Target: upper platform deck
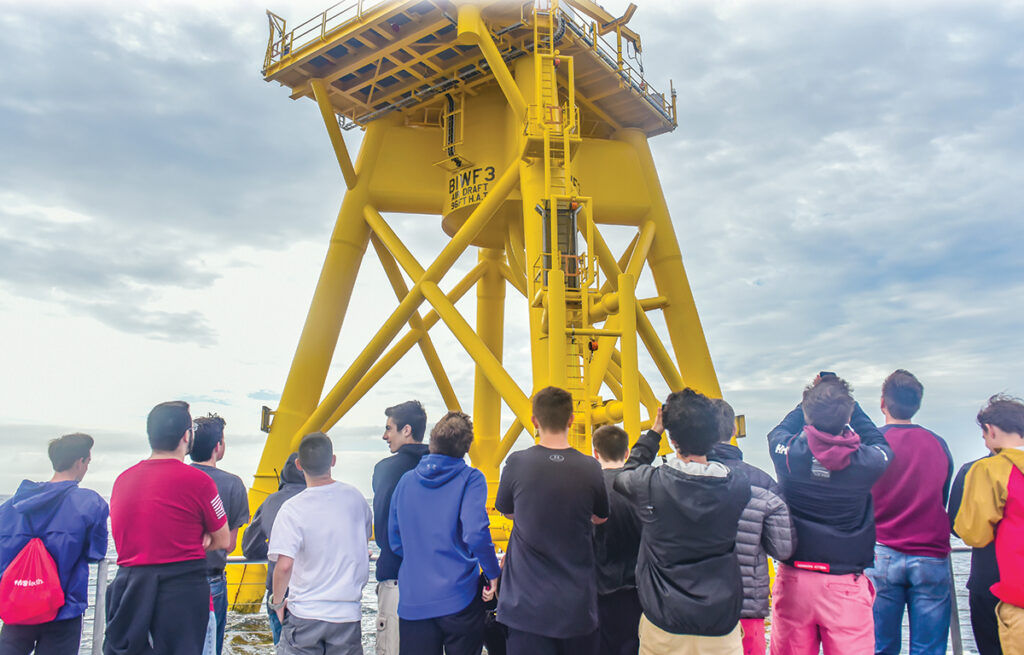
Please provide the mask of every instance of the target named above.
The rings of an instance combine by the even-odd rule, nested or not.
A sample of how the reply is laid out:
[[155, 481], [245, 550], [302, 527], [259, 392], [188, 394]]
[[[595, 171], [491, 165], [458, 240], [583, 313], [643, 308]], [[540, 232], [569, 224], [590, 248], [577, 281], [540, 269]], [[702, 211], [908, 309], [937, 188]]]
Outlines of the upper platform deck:
[[[345, 128], [359, 126], [397, 110], [415, 119], [436, 122], [446, 91], [466, 90], [495, 80], [478, 46], [458, 44], [453, 4], [444, 0], [345, 0], [293, 28], [269, 11], [270, 35], [263, 71], [266, 81], [275, 81], [292, 89], [292, 98], [313, 97], [309, 80], [321, 78], [329, 92], [330, 101]], [[638, 36], [590, 0], [563, 0], [558, 4], [555, 37], [559, 52], [574, 58], [576, 98], [581, 110], [582, 136], [607, 136], [619, 128], [638, 128], [650, 136], [674, 130], [677, 122], [673, 98], [654, 89], [643, 77]], [[506, 64], [533, 51], [534, 1], [500, 2], [481, 0], [483, 18]]]

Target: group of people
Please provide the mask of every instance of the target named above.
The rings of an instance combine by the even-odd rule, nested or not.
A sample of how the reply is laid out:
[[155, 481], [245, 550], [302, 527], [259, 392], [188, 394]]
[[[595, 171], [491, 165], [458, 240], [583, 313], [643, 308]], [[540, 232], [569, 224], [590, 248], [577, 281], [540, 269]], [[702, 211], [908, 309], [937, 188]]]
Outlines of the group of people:
[[[909, 612], [911, 653], [945, 653], [952, 608], [950, 531], [974, 548], [969, 583], [972, 624], [980, 654], [1024, 655], [1024, 402], [994, 395], [976, 416], [989, 456], [964, 465], [956, 476], [948, 447], [938, 435], [914, 423], [924, 389], [913, 374], [898, 369], [883, 383], [880, 408], [886, 422], [879, 429], [856, 402], [846, 381], [824, 371], [804, 390], [802, 400], [767, 436], [775, 477], [745, 462], [735, 442], [735, 416], [729, 404], [689, 389], [670, 394], [647, 432], [637, 438], [610, 424], [593, 430], [593, 457], [569, 446], [574, 404], [570, 392], [552, 386], [539, 390], [531, 400], [537, 444], [507, 457], [496, 488], [464, 460], [475, 436], [470, 416], [449, 411], [426, 436], [427, 416], [417, 400], [387, 408], [384, 438], [393, 454], [374, 467], [372, 507], [356, 488], [331, 477], [336, 458], [329, 436], [306, 434], [280, 473], [280, 490], [263, 501], [241, 539], [246, 557], [268, 559], [267, 606], [278, 654], [361, 654], [361, 599], [370, 571], [367, 542], [377, 540], [377, 653], [388, 655], [479, 654], [486, 643], [489, 655], [765, 654], [765, 619], [771, 617], [771, 655], [900, 653], [902, 617]], [[212, 416], [192, 421], [187, 403], [169, 402], [152, 409], [147, 426], [152, 456], [121, 474], [114, 485], [109, 510], [119, 569], [107, 595], [106, 655], [219, 653], [226, 607], [223, 568], [240, 526], [249, 522], [244, 485], [216, 465], [224, 453], [223, 420]], [[105, 556], [107, 505], [98, 495], [78, 486], [88, 467], [93, 439], [76, 433], [51, 442], [52, 481], [26, 482], [0, 509], [0, 568], [5, 570], [36, 535], [56, 560], [66, 601], [52, 622], [2, 626], [0, 655], [77, 653], [90, 562]], [[498, 553], [492, 541], [488, 508], [514, 520], [506, 553]], [[775, 559], [775, 581], [770, 590], [770, 558]], [[673, 455], [660, 457], [666, 436]]]

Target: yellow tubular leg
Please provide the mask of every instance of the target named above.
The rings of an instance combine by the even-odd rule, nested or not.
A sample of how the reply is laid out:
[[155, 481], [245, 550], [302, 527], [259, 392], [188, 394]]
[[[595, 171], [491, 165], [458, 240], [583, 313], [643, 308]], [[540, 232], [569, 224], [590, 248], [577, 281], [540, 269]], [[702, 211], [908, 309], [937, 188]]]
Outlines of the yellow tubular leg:
[[659, 294], [672, 299], [671, 304], [665, 307], [664, 314], [677, 362], [685, 362], [686, 368], [683, 378], [687, 386], [714, 397], [721, 397], [721, 391], [683, 264], [680, 250], [646, 136], [640, 130], [624, 129], [616, 134], [616, 138], [631, 145], [636, 152], [652, 201], [649, 217], [656, 225], [657, 231], [648, 259]]
[[567, 385], [567, 373], [566, 324], [566, 317], [564, 273], [560, 268], [549, 271], [548, 290], [548, 344], [549, 384], [564, 389]]
[[[498, 461], [494, 461], [492, 453], [498, 448], [501, 428], [501, 397], [488, 379], [481, 364], [477, 361], [475, 374], [473, 408], [474, 439], [470, 454], [471, 462], [484, 473], [488, 483], [489, 497], [488, 507], [493, 507], [493, 496], [496, 492], [499, 479]], [[481, 249], [478, 255], [478, 261], [486, 266], [486, 271], [477, 285], [477, 305], [476, 330], [483, 343], [500, 363], [503, 358], [503, 325], [505, 302], [505, 280], [499, 268], [503, 263], [503, 252], [498, 249]]]
[[623, 413], [623, 427], [632, 440], [638, 438], [640, 433], [640, 396], [638, 351], [636, 325], [637, 310], [635, 292], [635, 277], [630, 274], [619, 275], [618, 283], [619, 307], [622, 333], [621, 338]]

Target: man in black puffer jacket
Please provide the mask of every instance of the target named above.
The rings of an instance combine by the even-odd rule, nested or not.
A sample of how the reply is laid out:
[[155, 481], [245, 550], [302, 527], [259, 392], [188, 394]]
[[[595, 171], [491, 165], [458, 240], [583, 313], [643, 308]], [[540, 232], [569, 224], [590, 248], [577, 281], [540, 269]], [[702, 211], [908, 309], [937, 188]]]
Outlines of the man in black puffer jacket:
[[740, 655], [742, 650], [739, 620], [744, 595], [735, 548], [737, 528], [741, 513], [751, 497], [750, 484], [744, 472], [731, 470], [720, 462], [708, 461], [707, 455], [719, 438], [719, 411], [711, 399], [690, 389], [671, 394], [663, 407], [663, 421], [677, 455], [660, 468], [650, 466], [659, 449], [660, 435], [652, 430], [639, 439], [613, 486], [636, 506], [643, 526], [635, 579], [644, 613], [640, 625], [641, 653], [652, 655]]
[[715, 445], [709, 458], [723, 463], [731, 469], [745, 472], [751, 484], [751, 498], [740, 518], [736, 547], [744, 589], [743, 607], [741, 615], [744, 655], [764, 655], [766, 651], [765, 621], [770, 609], [769, 598], [770, 574], [767, 556], [771, 556], [777, 560], [785, 560], [792, 556], [796, 543], [796, 532], [787, 506], [783, 500], [777, 483], [764, 471], [743, 461], [743, 453], [738, 447], [730, 443], [736, 431], [735, 414], [729, 403], [719, 399], [716, 403], [721, 413], [721, 442]]

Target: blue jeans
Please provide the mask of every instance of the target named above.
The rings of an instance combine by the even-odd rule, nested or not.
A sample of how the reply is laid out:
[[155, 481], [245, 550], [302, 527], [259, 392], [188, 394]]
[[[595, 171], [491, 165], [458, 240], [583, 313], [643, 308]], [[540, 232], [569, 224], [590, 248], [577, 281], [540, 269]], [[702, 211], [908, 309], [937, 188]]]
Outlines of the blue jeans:
[[875, 632], [875, 654], [880, 655], [896, 655], [900, 653], [904, 607], [908, 607], [910, 630], [910, 655], [946, 655], [951, 615], [951, 590], [948, 558], [907, 555], [880, 544], [875, 545], [875, 566], [865, 571], [877, 591], [873, 609]]
[[271, 610], [269, 604], [272, 598], [268, 595], [266, 607], [274, 645], [277, 645], [280, 640], [282, 628], [282, 625], [275, 611]]
[[213, 599], [214, 612], [216, 619], [216, 655], [222, 655], [224, 637], [226, 624], [227, 600], [227, 592], [225, 575], [222, 573], [218, 576], [208, 576], [211, 594]]

